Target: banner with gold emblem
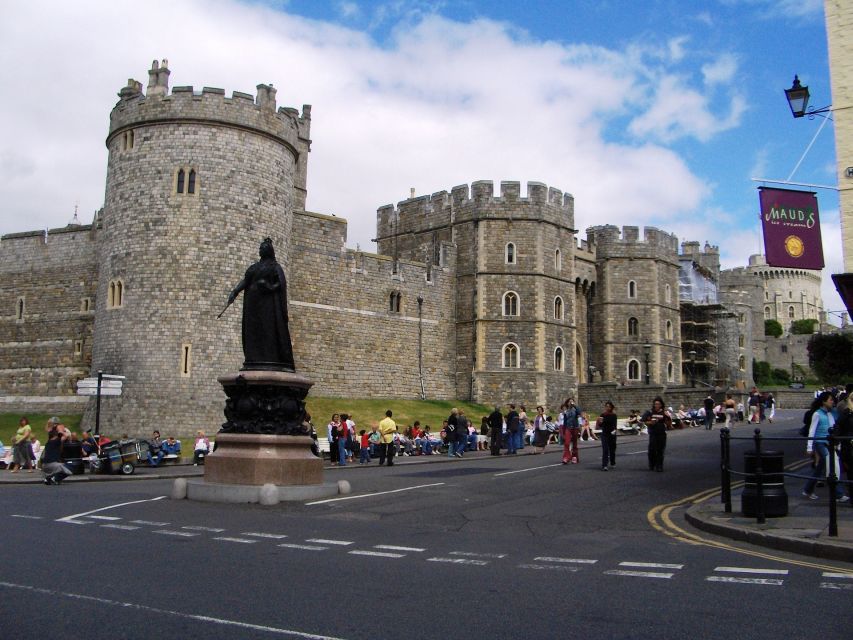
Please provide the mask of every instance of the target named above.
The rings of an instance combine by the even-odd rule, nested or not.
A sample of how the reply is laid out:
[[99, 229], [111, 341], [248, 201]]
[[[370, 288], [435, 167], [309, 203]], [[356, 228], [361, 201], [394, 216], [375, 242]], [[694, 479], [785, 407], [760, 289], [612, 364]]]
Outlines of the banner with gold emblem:
[[817, 198], [815, 192], [759, 187], [760, 208], [766, 260], [768, 265], [776, 267], [797, 268], [819, 270], [823, 268], [824, 264]]

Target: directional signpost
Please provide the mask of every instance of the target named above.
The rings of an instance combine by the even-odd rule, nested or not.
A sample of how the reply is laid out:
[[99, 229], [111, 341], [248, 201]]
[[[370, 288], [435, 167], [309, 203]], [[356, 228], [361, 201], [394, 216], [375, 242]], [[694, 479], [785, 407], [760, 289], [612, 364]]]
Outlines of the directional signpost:
[[125, 376], [105, 374], [101, 371], [98, 371], [97, 377], [86, 378], [77, 382], [77, 395], [88, 396], [96, 396], [97, 400], [96, 405], [96, 416], [95, 435], [99, 436], [100, 418], [100, 405], [102, 396], [120, 396], [122, 392], [122, 387]]

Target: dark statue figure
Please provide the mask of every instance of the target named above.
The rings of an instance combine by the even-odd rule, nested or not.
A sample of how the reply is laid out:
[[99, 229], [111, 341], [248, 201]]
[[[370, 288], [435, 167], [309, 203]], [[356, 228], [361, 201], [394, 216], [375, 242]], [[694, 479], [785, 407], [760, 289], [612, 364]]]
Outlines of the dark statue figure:
[[288, 324], [285, 275], [275, 256], [272, 241], [265, 237], [259, 248], [260, 260], [249, 267], [244, 276], [229, 295], [226, 309], [235, 301], [240, 292], [244, 292], [242, 327], [242, 341], [245, 360], [240, 372], [218, 378], [227, 396], [225, 410], [226, 421], [222, 426], [221, 433], [269, 434], [276, 435], [305, 435], [311, 433], [304, 401], [312, 384], [308, 379], [296, 373]]
[[242, 327], [242, 341], [245, 360], [242, 370], [260, 370], [295, 371], [291, 340], [289, 333], [285, 274], [276, 260], [271, 238], [264, 238], [259, 249], [260, 260], [248, 268], [243, 279], [235, 287], [229, 296], [227, 305], [232, 304], [240, 292], [244, 292]]

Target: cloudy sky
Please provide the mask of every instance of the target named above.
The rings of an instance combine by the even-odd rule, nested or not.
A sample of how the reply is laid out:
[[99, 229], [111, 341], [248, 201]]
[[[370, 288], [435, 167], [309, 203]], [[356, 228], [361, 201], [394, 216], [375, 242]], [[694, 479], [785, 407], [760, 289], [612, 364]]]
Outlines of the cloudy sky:
[[[0, 27], [0, 132], [0, 234], [66, 225], [78, 205], [81, 220], [88, 223], [103, 201], [108, 114], [130, 76], [145, 83], [152, 58], [168, 58], [172, 85], [210, 86], [253, 93], [258, 83], [274, 83], [279, 105], [313, 104], [308, 209], [349, 219], [349, 246], [373, 250], [376, 207], [407, 198], [411, 187], [420, 195], [481, 179], [541, 181], [575, 195], [577, 229], [600, 223], [654, 225], [688, 239], [720, 245], [724, 267], [744, 265], [749, 255], [761, 251], [756, 177], [786, 181], [817, 132], [822, 120], [792, 119], [783, 94], [796, 72], [810, 88], [816, 108], [831, 102], [822, 1], [818, 0], [578, 0], [574, 2], [494, 0], [442, 1], [200, 0], [94, 1], [9, 0]], [[826, 309], [844, 309], [827, 274], [841, 271], [837, 192], [818, 189], [824, 233]], [[833, 123], [829, 121], [790, 180], [821, 185], [836, 184]]]

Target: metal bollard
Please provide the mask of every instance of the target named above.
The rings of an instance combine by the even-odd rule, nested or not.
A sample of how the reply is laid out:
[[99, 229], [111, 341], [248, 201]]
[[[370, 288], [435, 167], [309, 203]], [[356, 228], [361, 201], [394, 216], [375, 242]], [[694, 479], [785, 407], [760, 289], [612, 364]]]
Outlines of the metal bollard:
[[762, 439], [760, 427], [754, 430], [754, 437], [756, 457], [756, 467], [755, 471], [756, 483], [756, 518], [758, 524], [764, 524], [766, 520], [765, 517], [765, 511], [763, 485], [763, 472], [761, 450], [761, 441]]
[[834, 427], [829, 430], [829, 449], [827, 467], [829, 471], [827, 481], [829, 492], [829, 506], [830, 514], [828, 534], [831, 537], [838, 537], [836, 492], [838, 483], [836, 475], [835, 461], [836, 447], [837, 443], [834, 434]]
[[721, 499], [725, 506], [724, 509], [726, 513], [731, 513], [732, 509], [731, 500], [730, 452], [730, 429], [727, 427], [723, 427], [720, 434], [721, 440]]

